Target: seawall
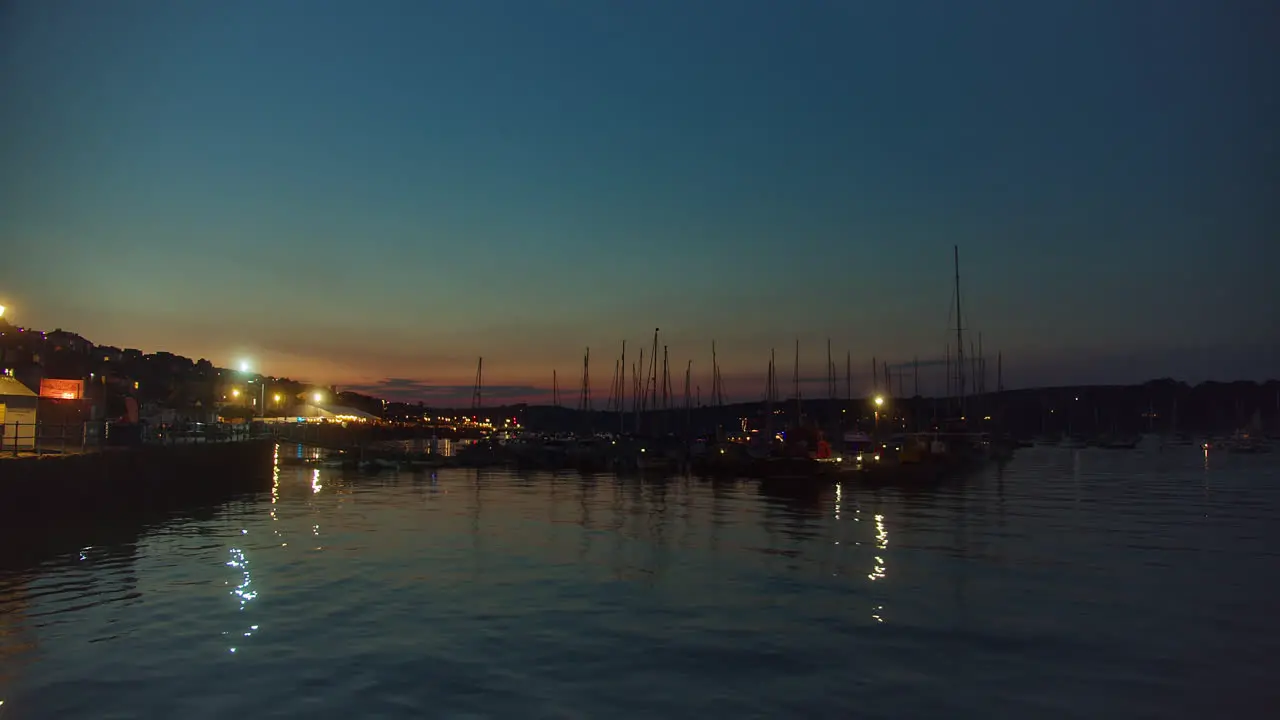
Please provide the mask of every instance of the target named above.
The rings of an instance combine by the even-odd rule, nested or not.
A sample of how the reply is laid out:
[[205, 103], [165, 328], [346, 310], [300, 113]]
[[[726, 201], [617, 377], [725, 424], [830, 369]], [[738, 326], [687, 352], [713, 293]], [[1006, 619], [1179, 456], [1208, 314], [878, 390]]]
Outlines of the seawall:
[[242, 493], [270, 490], [272, 479], [273, 440], [253, 440], [240, 442], [105, 449], [99, 452], [75, 455], [0, 460], [0, 522], [16, 525], [39, 526], [56, 524], [78, 518], [106, 518], [115, 513], [135, 514], [178, 509], [189, 506], [226, 501]]

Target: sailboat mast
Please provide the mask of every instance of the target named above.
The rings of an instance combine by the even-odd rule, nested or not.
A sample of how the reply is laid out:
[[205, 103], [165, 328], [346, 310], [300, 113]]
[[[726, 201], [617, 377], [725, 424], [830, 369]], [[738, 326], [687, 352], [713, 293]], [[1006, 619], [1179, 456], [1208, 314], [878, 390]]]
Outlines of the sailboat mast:
[[796, 400], [796, 407], [797, 413], [796, 422], [798, 423], [802, 414], [802, 399], [800, 389], [799, 364], [799, 341], [797, 337], [795, 344], [795, 354], [793, 366], [793, 387]]
[[635, 381], [635, 390], [637, 413], [637, 422], [639, 419], [639, 414], [645, 410], [648, 394], [647, 379], [648, 375], [644, 363], [644, 348], [642, 347], [639, 354], [639, 360], [638, 373], [644, 373], [645, 380], [642, 381], [637, 373], [635, 368], [633, 368], [633, 378]]
[[560, 403], [559, 398], [557, 371], [553, 369], [553, 407], [559, 407]]
[[482, 405], [482, 368], [483, 358], [479, 357], [477, 365], [477, 370], [473, 392], [472, 405], [472, 411], [478, 411]]
[[772, 439], [773, 425], [775, 386], [775, 352], [772, 348], [771, 351], [766, 381], [766, 393], [765, 397], [766, 413], [766, 429]]
[[975, 396], [980, 392], [978, 388], [978, 376], [977, 355], [972, 338], [970, 341], [970, 355], [971, 373], [970, 380]]
[[770, 403], [776, 403], [778, 399], [777, 396], [777, 376], [776, 351], [771, 349], [769, 366], [768, 387], [768, 396]]
[[685, 433], [690, 434], [692, 427], [691, 415], [692, 411], [691, 381], [692, 363], [692, 359], [687, 362], [684, 384]]
[[665, 412], [669, 407], [669, 371], [668, 348], [664, 344], [663, 349], [663, 353], [661, 387], [661, 407]]
[[[638, 433], [640, 428], [641, 399], [642, 397], [640, 381], [636, 363], [632, 363], [631, 372], [633, 392], [633, 407], [635, 416], [633, 426], [633, 432]], [[642, 368], [643, 362], [643, 347], [640, 354], [641, 358], [640, 363]]]
[[606, 412], [615, 408], [615, 402], [619, 408], [621, 405], [620, 393], [621, 385], [621, 359], [615, 360], [615, 368], [611, 379], [610, 394], [609, 402], [606, 408]]
[[711, 344], [712, 360], [712, 406], [719, 406], [719, 371], [716, 347], [714, 339]]
[[945, 352], [946, 364], [946, 371], [945, 394], [949, 404], [949, 399], [952, 394], [952, 381], [950, 343], [947, 343]]
[[589, 371], [589, 348], [586, 348], [584, 356], [581, 388], [580, 395], [579, 409], [590, 414], [591, 408], [591, 401]]
[[625, 404], [626, 396], [625, 389], [626, 361], [626, 341], [623, 339], [621, 354], [619, 362], [619, 375], [618, 379], [619, 391], [618, 411], [619, 417], [619, 433], [622, 434], [625, 430], [625, 415], [626, 411]]
[[658, 368], [657, 363], [658, 337], [659, 329], [655, 327], [651, 359], [651, 375], [652, 381], [651, 385], [652, 401], [652, 409], [656, 411], [658, 408]]
[[847, 351], [846, 358], [846, 402], [851, 402], [852, 398], [851, 369], [851, 352]]
[[828, 399], [833, 400], [836, 395], [836, 389], [835, 368], [832, 357], [831, 341], [828, 337], [827, 344], [827, 369], [828, 391]]

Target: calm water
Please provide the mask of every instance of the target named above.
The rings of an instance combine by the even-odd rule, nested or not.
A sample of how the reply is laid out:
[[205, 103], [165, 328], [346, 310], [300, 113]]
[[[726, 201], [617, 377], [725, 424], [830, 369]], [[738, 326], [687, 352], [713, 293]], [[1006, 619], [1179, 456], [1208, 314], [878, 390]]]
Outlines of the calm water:
[[455, 717], [805, 717], [1262, 717], [1277, 709], [1280, 648], [1280, 456], [1219, 457], [1184, 448], [1164, 453], [1028, 450], [1002, 471], [929, 493], [835, 487], [812, 493], [780, 493], [754, 482], [666, 481], [465, 471], [367, 476], [280, 466], [275, 491], [208, 513], [122, 534], [0, 574], [0, 718]]

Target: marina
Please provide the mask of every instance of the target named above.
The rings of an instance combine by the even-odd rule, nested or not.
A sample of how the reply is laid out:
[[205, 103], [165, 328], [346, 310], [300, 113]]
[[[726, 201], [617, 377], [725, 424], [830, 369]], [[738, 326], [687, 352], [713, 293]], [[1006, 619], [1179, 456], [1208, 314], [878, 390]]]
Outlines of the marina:
[[1053, 720], [1271, 718], [1279, 707], [1280, 349], [1274, 334], [1275, 188], [1275, 9], [1265, 3], [934, 3], [326, 3], [25, 3], [3, 9], [0, 271], [0, 718], [126, 718], [911, 719]]

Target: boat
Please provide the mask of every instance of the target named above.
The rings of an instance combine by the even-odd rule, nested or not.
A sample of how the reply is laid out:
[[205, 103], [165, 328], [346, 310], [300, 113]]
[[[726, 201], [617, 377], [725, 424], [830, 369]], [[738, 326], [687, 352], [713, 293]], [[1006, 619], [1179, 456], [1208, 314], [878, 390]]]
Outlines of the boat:
[[1134, 449], [1139, 445], [1140, 438], [1132, 436], [1116, 435], [1106, 435], [1099, 438], [1096, 443], [1097, 447], [1105, 449]]
[[1270, 448], [1262, 437], [1251, 433], [1243, 432], [1238, 433], [1225, 443], [1227, 451], [1234, 454], [1261, 454], [1269, 452]]

